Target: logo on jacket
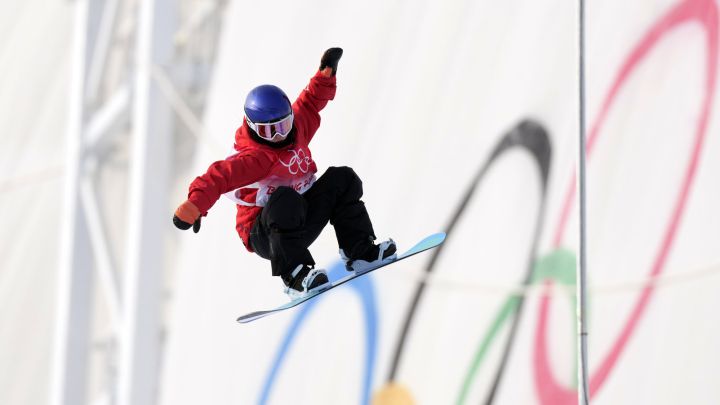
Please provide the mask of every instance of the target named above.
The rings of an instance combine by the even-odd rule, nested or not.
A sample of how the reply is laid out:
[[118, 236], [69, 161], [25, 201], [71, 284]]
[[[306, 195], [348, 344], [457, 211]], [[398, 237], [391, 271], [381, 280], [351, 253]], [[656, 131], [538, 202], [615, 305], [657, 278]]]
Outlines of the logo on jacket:
[[305, 151], [302, 148], [297, 150], [289, 149], [287, 152], [291, 153], [292, 155], [288, 163], [279, 158], [280, 163], [287, 167], [290, 173], [294, 175], [298, 173], [298, 172], [307, 173], [310, 167], [312, 161], [310, 157], [306, 155]]

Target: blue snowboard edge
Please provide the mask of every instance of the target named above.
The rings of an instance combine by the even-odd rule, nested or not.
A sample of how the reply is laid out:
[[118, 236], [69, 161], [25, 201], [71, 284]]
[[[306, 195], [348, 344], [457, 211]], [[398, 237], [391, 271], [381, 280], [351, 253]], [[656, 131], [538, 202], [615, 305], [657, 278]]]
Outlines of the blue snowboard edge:
[[351, 274], [332, 282], [330, 286], [324, 289], [312, 293], [299, 299], [293, 300], [274, 309], [252, 312], [237, 318], [237, 322], [242, 323], [248, 323], [274, 313], [282, 311], [296, 306], [338, 286], [358, 277], [360, 277], [373, 271], [427, 250], [438, 246], [444, 242], [446, 234], [441, 232], [428, 236], [419, 242], [407, 251], [397, 256], [396, 260], [381, 264], [362, 273], [357, 275]]

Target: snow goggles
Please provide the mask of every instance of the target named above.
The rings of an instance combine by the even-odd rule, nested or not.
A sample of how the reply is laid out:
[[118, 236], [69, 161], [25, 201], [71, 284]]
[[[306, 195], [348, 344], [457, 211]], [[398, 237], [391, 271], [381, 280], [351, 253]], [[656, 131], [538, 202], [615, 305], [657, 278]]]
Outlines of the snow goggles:
[[293, 124], [293, 115], [292, 113], [287, 116], [275, 122], [263, 123], [253, 123], [246, 115], [246, 121], [249, 127], [253, 130], [262, 138], [271, 142], [278, 142], [284, 140], [291, 131]]

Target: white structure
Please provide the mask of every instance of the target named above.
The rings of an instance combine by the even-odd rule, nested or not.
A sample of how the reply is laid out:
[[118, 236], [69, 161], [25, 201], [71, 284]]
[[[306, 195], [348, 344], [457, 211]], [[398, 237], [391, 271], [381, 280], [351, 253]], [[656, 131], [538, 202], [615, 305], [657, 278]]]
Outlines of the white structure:
[[[172, 204], [169, 199], [176, 130], [181, 131], [176, 124], [172, 108], [198, 131], [194, 110], [201, 110], [202, 104], [193, 108], [179, 94], [195, 95], [201, 102], [205, 91], [192, 93], [194, 88], [207, 88], [207, 73], [213, 61], [213, 50], [197, 47], [215, 39], [222, 5], [213, 1], [180, 3], [168, 0], [124, 1], [116, 0], [98, 1], [78, 0], [76, 5], [73, 79], [70, 94], [69, 141], [65, 190], [64, 219], [60, 267], [54, 368], [50, 397], [53, 404], [64, 405], [96, 402], [123, 405], [156, 404], [162, 351], [164, 284], [166, 276], [168, 213]], [[102, 172], [118, 153], [126, 153], [127, 169], [110, 175]], [[99, 342], [106, 348], [101, 363], [105, 371], [91, 370], [91, 356]]]

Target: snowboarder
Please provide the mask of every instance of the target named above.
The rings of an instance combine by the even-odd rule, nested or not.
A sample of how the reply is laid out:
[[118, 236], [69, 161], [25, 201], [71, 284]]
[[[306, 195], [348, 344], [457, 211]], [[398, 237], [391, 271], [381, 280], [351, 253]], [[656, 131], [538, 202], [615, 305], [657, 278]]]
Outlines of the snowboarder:
[[350, 167], [329, 167], [321, 177], [316, 177], [317, 168], [308, 146], [320, 124], [320, 112], [335, 95], [337, 66], [343, 52], [342, 48], [329, 48], [322, 56], [319, 69], [294, 103], [275, 85], [261, 85], [250, 91], [245, 101], [243, 123], [235, 132], [234, 154], [223, 160], [212, 163], [206, 173], [196, 178], [189, 187], [188, 199], [180, 205], [174, 213], [173, 222], [178, 229], [199, 231], [201, 219], [223, 194], [237, 204], [236, 229], [246, 248], [271, 262], [272, 275], [281, 277], [286, 287], [285, 292], [293, 299], [330, 285], [326, 271], [314, 268], [315, 262], [308, 249], [329, 222], [333, 224], [341, 255], [349, 272], [360, 272], [381, 261], [390, 261], [396, 257], [396, 246], [392, 239], [375, 245], [376, 237], [362, 197], [362, 181]]

